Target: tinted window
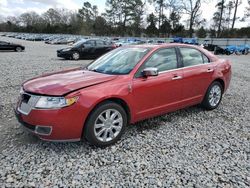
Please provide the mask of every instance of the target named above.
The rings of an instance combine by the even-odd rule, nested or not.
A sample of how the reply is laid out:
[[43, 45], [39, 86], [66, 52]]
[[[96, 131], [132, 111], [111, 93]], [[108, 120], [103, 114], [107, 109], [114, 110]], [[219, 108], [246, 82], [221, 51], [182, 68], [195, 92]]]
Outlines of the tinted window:
[[84, 46], [89, 47], [95, 46], [96, 45], [94, 40], [88, 40], [90, 41], [86, 41], [84, 44]]
[[183, 61], [183, 66], [185, 67], [192, 66], [196, 65], [203, 64], [203, 60], [202, 53], [199, 51], [195, 49], [191, 48], [180, 48], [180, 51], [182, 55]]
[[107, 74], [113, 74], [117, 75], [122, 74], [127, 74], [134, 69], [135, 65], [147, 54], [149, 50], [146, 48], [139, 48], [133, 47], [135, 48], [119, 48], [108, 53], [101, 57], [95, 61], [90, 65], [89, 65], [87, 69], [91, 71], [94, 71]]
[[169, 70], [178, 68], [177, 67], [177, 60], [176, 53], [174, 48], [169, 48], [165, 49], [162, 49], [154, 53], [150, 58], [143, 66], [141, 70], [146, 68], [153, 67], [158, 68], [159, 73], [160, 72]]
[[75, 43], [74, 44], [73, 46], [77, 47], [82, 45], [82, 43], [83, 45], [86, 40], [83, 40], [83, 39]]
[[97, 40], [96, 43], [97, 46], [104, 46], [105, 44], [103, 41]]

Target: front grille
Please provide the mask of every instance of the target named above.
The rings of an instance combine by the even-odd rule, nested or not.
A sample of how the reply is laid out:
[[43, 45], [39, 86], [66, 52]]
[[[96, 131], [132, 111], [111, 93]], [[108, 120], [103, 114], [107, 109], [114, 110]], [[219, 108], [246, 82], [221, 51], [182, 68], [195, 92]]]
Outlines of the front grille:
[[19, 104], [21, 104], [18, 107], [18, 111], [23, 114], [26, 115], [28, 115], [35, 106], [38, 101], [40, 97], [35, 95], [32, 95], [27, 93], [23, 93], [21, 96], [21, 100]]
[[28, 103], [30, 98], [31, 98], [31, 96], [27, 94], [22, 94], [21, 99], [22, 97], [22, 102], [27, 103]]

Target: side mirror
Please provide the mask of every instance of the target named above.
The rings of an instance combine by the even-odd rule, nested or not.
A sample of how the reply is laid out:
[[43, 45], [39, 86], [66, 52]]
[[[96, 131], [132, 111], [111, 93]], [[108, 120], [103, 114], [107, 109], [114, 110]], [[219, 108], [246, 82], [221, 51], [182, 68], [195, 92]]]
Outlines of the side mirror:
[[145, 77], [158, 76], [159, 73], [157, 68], [151, 67], [147, 68], [145, 68], [142, 72], [142, 76]]

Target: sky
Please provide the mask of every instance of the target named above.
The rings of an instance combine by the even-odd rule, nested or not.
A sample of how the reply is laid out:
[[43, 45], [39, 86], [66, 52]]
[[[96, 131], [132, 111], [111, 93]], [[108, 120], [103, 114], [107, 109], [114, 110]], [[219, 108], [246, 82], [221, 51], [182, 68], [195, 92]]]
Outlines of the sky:
[[[71, 10], [75, 10], [75, 11], [82, 7], [84, 0], [0, 0], [0, 18], [6, 17], [9, 16], [17, 16], [25, 12], [30, 11], [34, 11], [38, 13], [39, 14], [41, 14], [50, 8], [66, 8]], [[208, 0], [208, 3], [203, 3], [201, 8], [202, 12], [202, 17], [206, 19], [210, 24], [211, 22], [211, 18], [216, 9], [215, 6], [217, 0]], [[88, 1], [93, 5], [97, 5], [99, 9], [100, 14], [101, 13], [105, 11], [105, 4], [106, 0], [85, 0]], [[243, 17], [245, 9], [247, 5], [247, 0], [242, 0], [242, 4], [239, 6], [237, 16], [242, 17]], [[241, 22], [237, 21], [235, 25], [237, 27], [243, 27], [250, 26], [250, 21], [249, 19], [244, 22]], [[150, 5], [147, 5], [146, 9], [148, 14], [149, 13], [154, 12], [154, 8]], [[183, 21], [185, 18], [185, 16], [183, 16]]]

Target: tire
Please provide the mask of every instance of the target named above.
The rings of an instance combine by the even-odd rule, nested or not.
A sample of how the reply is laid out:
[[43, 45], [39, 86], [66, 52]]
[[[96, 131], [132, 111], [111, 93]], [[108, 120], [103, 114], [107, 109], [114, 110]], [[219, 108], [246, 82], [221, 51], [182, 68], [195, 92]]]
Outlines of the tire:
[[15, 50], [17, 52], [22, 52], [22, 48], [20, 47], [16, 47]]
[[212, 83], [207, 90], [207, 91], [203, 100], [202, 105], [205, 109], [210, 110], [216, 109], [219, 105], [221, 101], [223, 93], [223, 88], [220, 82], [216, 81]]
[[238, 51], [235, 51], [236, 56], [237, 55], [241, 55], [242, 54]]
[[80, 59], [80, 55], [79, 52], [73, 52], [72, 57], [73, 60], [79, 60]]
[[117, 142], [121, 137], [124, 131], [124, 130], [128, 123], [128, 120], [127, 115], [124, 109], [119, 104], [112, 102], [107, 101], [101, 104], [96, 107], [91, 113], [87, 119], [86, 124], [85, 122], [84, 130], [83, 134], [85, 139], [92, 145], [100, 147], [105, 147], [113, 144]]

